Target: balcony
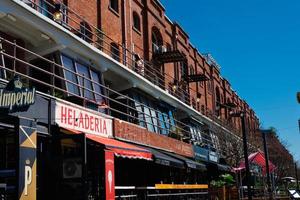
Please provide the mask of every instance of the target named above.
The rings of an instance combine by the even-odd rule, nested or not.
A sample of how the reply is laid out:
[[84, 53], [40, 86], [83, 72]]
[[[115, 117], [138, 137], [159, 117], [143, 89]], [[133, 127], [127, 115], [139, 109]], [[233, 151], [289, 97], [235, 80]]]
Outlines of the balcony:
[[[161, 73], [151, 62], [146, 61], [121, 45], [115, 42], [102, 31], [92, 25], [82, 17], [62, 3], [59, 4], [59, 6], [52, 4], [45, 0], [44, 1], [47, 6], [42, 7], [33, 0], [19, 1], [29, 6], [28, 9], [32, 9], [32, 12], [39, 12], [62, 27], [66, 31], [83, 42], [89, 43], [121, 64], [125, 66], [130, 70], [150, 81], [152, 83], [164, 90], [175, 98], [189, 106], [191, 105], [190, 96], [188, 90], [192, 91], [187, 84], [183, 87], [175, 78], [165, 73]], [[63, 98], [76, 99], [76, 97], [80, 99], [79, 95], [67, 94], [71, 92], [66, 91], [62, 91], [61, 86], [56, 89], [50, 88], [51, 84], [45, 83], [49, 86], [44, 88], [45, 92], [47, 90], [51, 93], [62, 97]], [[79, 104], [84, 104], [91, 105], [91, 107], [97, 107], [97, 104], [103, 104], [104, 108], [108, 102], [97, 102], [85, 99], [76, 102]], [[53, 76], [57, 85], [62, 80], [56, 76]], [[79, 74], [78, 77], [82, 79], [87, 79]], [[210, 121], [208, 118], [204, 117], [206, 121]], [[202, 112], [207, 116], [209, 116], [206, 112]], [[34, 82], [38, 83], [39, 79]], [[69, 82], [69, 79], [64, 81]], [[68, 97], [70, 96], [76, 96], [74, 97]], [[212, 119], [216, 122], [212, 117]]]
[[[3, 47], [0, 51], [0, 75], [2, 80], [11, 80], [15, 75], [19, 76], [23, 83], [29, 87], [34, 87], [39, 91], [60, 99], [66, 100], [99, 112], [111, 115], [114, 117], [121, 116], [121, 120], [125, 120], [130, 124], [134, 124], [141, 130], [146, 130], [147, 134], [164, 135], [164, 137], [172, 138], [186, 144], [195, 143], [191, 139], [194, 133], [190, 132], [190, 126], [174, 118], [168, 117], [161, 111], [140, 102], [135, 99], [114, 90], [104, 85], [98, 80], [101, 76], [96, 74], [97, 72], [92, 70], [88, 73], [84, 73], [86, 68], [82, 65], [77, 64], [76, 69], [69, 63], [75, 63], [69, 60], [69, 58], [57, 52], [43, 57], [19, 45], [4, 38], [0, 37], [0, 45]], [[212, 148], [213, 144], [209, 136], [202, 133], [201, 143], [205, 146]], [[14, 51], [9, 51], [8, 48], [16, 50]], [[54, 57], [62, 59], [60, 60], [55, 60]], [[86, 74], [95, 74], [90, 76]], [[27, 60], [34, 57], [35, 59]]]
[[[126, 48], [122, 45], [114, 41], [107, 35], [101, 30], [91, 24], [85, 19], [67, 6], [61, 2], [58, 4], [53, 4], [47, 0], [43, 0], [44, 7], [32, 0], [21, 1], [38, 12], [39, 12], [63, 27], [67, 31], [71, 33], [75, 36], [90, 44], [94, 46], [118, 62], [123, 64], [129, 69], [134, 72], [140, 75], [154, 84], [171, 94], [174, 94], [174, 96], [188, 105], [190, 105], [188, 89], [193, 90], [188, 87], [182, 88], [177, 86], [176, 93], [168, 86], [173, 85], [175, 78], [165, 73], [158, 70], [154, 63], [145, 60], [135, 53]], [[184, 59], [181, 54], [176, 53], [180, 56], [180, 60]]]

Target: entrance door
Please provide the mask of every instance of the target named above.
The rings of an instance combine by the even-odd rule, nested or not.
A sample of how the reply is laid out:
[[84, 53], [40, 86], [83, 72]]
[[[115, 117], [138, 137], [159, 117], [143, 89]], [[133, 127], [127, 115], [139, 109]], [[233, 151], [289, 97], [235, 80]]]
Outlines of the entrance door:
[[18, 143], [17, 134], [14, 128], [14, 126], [6, 125], [1, 124], [0, 127], [0, 199], [13, 200], [17, 200], [17, 196], [18, 192], [17, 188], [18, 184], [17, 176], [18, 160]]

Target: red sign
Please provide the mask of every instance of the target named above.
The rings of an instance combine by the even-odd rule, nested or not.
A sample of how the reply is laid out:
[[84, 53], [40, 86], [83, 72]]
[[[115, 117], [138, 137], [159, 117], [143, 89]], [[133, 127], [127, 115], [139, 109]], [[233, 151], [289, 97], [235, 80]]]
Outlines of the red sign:
[[84, 108], [76, 105], [70, 105], [58, 102], [56, 102], [55, 117], [55, 122], [61, 127], [78, 131], [90, 134], [92, 134], [104, 137], [112, 137], [112, 119], [104, 117], [99, 113]]
[[115, 200], [115, 180], [114, 163], [114, 152], [105, 150], [105, 182], [106, 200]]

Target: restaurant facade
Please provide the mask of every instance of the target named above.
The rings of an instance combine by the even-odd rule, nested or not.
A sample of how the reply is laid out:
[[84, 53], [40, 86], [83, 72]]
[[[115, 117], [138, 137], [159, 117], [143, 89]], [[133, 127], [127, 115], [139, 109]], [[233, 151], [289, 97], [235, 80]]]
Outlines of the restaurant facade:
[[[208, 91], [213, 85], [225, 85], [225, 79], [220, 79], [218, 66], [199, 53], [203, 63], [211, 70], [211, 74], [197, 72], [191, 73], [189, 66], [190, 60], [174, 47], [154, 55], [151, 66], [143, 55], [126, 48], [121, 49], [119, 44], [94, 25], [82, 17], [73, 1], [20, 0], [2, 0], [0, 4], [0, 84], [0, 199], [10, 200], [87, 199], [207, 199], [209, 183], [223, 173], [231, 173], [231, 165], [225, 160], [230, 144], [241, 144], [239, 126], [239, 121], [228, 118], [228, 106], [234, 104], [237, 111], [244, 110], [248, 113], [248, 129], [255, 128], [257, 117], [237, 95], [225, 96], [226, 90], [232, 90], [226, 86], [221, 96], [220, 89]], [[109, 1], [109, 10], [123, 10], [127, 6]], [[160, 48], [162, 38], [153, 36], [153, 48]], [[87, 8], [92, 9], [96, 6], [102, 8], [107, 1], [96, 1], [100, 4], [91, 6], [88, 2]], [[172, 64], [181, 72], [173, 74], [166, 68]], [[156, 9], [161, 9], [162, 5], [157, 1], [150, 1], [156, 5]], [[202, 109], [202, 101], [206, 102], [207, 112]], [[200, 92], [202, 86], [207, 91]], [[174, 28], [181, 28], [174, 24]]]

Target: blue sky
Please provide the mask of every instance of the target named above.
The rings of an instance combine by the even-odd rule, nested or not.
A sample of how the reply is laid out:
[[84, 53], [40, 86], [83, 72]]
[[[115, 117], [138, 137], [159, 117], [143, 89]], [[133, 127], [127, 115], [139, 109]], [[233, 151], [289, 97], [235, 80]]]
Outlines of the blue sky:
[[221, 66], [222, 75], [230, 81], [233, 87], [243, 99], [245, 99], [255, 111], [260, 119], [262, 125], [266, 128], [273, 126], [278, 130], [280, 138], [288, 143], [289, 149], [294, 156], [296, 160], [300, 160], [300, 135], [298, 125], [298, 120], [300, 117], [300, 105], [296, 100], [296, 92], [300, 90], [300, 0], [294, 0], [285, 1], [279, 0], [230, 0], [226, 1], [222, 0], [160, 0], [165, 7], [167, 15], [171, 20], [176, 21], [184, 28], [189, 35], [192, 43], [197, 47], [200, 52], [210, 52]]

